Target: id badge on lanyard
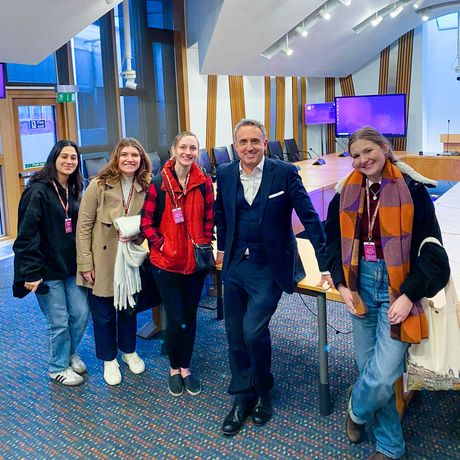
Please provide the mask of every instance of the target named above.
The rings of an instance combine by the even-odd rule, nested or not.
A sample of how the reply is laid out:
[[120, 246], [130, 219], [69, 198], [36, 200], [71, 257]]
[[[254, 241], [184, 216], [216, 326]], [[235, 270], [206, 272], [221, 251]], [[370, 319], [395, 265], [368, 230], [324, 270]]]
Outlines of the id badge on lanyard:
[[68, 218], [65, 218], [65, 233], [72, 233], [72, 220], [69, 216]]
[[376, 262], [377, 260], [377, 254], [375, 242], [371, 241], [367, 241], [369, 242], [363, 242], [364, 250], [364, 256], [366, 261], [371, 262]]
[[183, 213], [181, 207], [177, 207], [173, 209], [172, 210], [173, 218], [175, 223], [177, 224], [182, 223], [184, 222], [184, 218]]

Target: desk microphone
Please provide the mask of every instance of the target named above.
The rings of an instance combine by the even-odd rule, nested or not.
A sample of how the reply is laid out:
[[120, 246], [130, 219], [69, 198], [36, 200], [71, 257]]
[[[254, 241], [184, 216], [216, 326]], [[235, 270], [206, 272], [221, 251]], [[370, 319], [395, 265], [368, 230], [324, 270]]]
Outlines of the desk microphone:
[[[310, 151], [314, 153], [316, 157], [320, 157], [320, 155], [311, 147], [310, 146], [309, 151]], [[310, 153], [310, 158], [313, 158], [311, 154]]]
[[319, 156], [317, 152], [312, 148], [311, 149], [311, 146], [309, 150], [316, 154], [317, 159], [316, 161], [311, 164], [313, 165], [321, 165], [326, 164], [325, 160]]
[[447, 122], [447, 137], [446, 148], [445, 153], [449, 153], [449, 143], [450, 127], [450, 119], [448, 119]]
[[339, 154], [338, 153], [338, 157], [347, 157], [350, 155], [348, 151], [347, 150], [347, 146], [344, 144], [342, 142], [339, 138], [336, 138], [336, 141], [339, 145], [344, 151]]

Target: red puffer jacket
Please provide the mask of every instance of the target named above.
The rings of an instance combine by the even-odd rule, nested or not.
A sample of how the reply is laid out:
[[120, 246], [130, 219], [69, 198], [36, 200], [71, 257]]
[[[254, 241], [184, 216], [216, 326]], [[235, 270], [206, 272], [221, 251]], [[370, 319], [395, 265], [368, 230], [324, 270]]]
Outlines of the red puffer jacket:
[[[150, 185], [141, 216], [141, 228], [150, 243], [150, 260], [153, 265], [164, 270], [184, 274], [192, 274], [195, 270], [195, 263], [193, 246], [189, 234], [197, 244], [209, 244], [212, 239], [213, 217], [213, 190], [210, 176], [205, 175], [197, 165], [193, 163], [190, 173], [186, 194], [183, 194], [183, 190], [176, 178], [174, 170], [175, 160], [171, 159], [165, 165], [162, 172], [163, 178], [161, 189], [165, 191], [164, 209], [159, 226], [155, 227], [155, 210], [157, 206], [156, 190], [154, 184]], [[171, 192], [169, 183], [171, 184], [173, 195], [178, 207], [181, 207], [185, 222], [176, 224], [174, 220], [172, 211], [176, 206], [171, 197]], [[199, 186], [205, 182], [205, 194], [204, 198]]]

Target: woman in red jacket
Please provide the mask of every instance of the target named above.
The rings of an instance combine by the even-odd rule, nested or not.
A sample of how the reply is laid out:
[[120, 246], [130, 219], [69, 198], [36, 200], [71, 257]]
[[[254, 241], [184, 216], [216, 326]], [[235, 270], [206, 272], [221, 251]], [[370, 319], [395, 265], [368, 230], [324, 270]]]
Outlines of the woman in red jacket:
[[181, 396], [185, 388], [192, 396], [201, 393], [201, 383], [190, 371], [190, 364], [195, 340], [197, 308], [204, 282], [206, 272], [196, 271], [192, 240], [198, 244], [209, 244], [212, 238], [213, 220], [213, 191], [211, 177], [203, 172], [196, 162], [199, 152], [198, 138], [192, 132], [184, 132], [177, 135], [171, 148], [172, 158], [168, 160], [161, 172], [161, 180], [154, 179], [148, 190], [141, 216], [141, 228], [149, 241], [150, 249], [150, 260], [153, 266], [153, 274], [161, 295], [166, 314], [165, 345], [170, 362], [169, 391], [173, 396]]

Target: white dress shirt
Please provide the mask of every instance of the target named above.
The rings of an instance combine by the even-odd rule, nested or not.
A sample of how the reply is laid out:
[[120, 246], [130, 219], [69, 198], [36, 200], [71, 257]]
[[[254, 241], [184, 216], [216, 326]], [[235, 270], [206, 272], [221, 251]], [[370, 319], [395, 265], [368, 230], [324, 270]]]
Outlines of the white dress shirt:
[[259, 190], [262, 179], [265, 160], [265, 155], [260, 162], [254, 169], [251, 175], [246, 174], [241, 165], [241, 161], [239, 166], [240, 180], [243, 187], [244, 192], [244, 196], [249, 205], [253, 205], [252, 204]]

